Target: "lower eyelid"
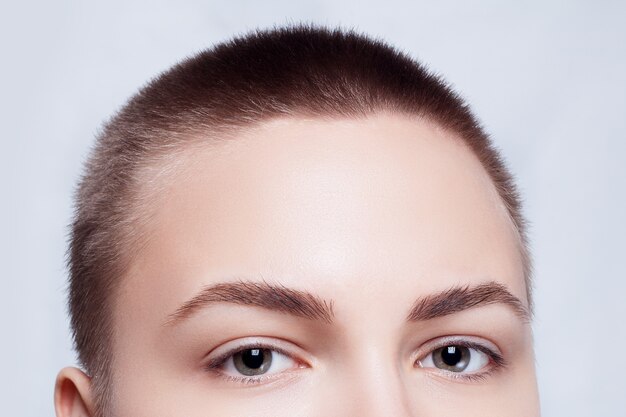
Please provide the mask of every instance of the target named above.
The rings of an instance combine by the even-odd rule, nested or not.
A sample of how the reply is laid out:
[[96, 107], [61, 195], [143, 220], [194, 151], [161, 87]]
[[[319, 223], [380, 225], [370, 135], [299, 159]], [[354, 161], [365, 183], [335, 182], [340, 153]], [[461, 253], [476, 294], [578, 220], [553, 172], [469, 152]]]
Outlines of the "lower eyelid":
[[437, 373], [448, 380], [452, 380], [456, 382], [475, 383], [483, 382], [487, 380], [495, 371], [494, 369], [488, 369], [485, 371], [465, 374], [457, 373], [441, 370]]
[[230, 384], [236, 384], [242, 387], [250, 386], [250, 387], [259, 385], [287, 383], [297, 376], [295, 370], [289, 370], [274, 374], [266, 375], [261, 375], [257, 377], [241, 376], [236, 376], [225, 374], [216, 370], [212, 370], [215, 377]]

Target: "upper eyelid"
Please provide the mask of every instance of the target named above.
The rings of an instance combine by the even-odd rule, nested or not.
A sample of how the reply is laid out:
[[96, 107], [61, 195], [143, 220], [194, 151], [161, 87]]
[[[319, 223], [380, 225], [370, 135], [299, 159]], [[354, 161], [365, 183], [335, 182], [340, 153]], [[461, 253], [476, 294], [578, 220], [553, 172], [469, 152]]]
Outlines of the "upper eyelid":
[[[251, 336], [232, 339], [221, 343], [216, 347], [206, 353], [205, 358], [215, 353], [213, 352], [227, 351], [231, 351], [235, 349], [243, 349], [247, 346], [254, 345], [254, 346], [263, 345], [270, 345], [279, 348], [284, 344], [299, 347], [292, 342], [277, 337], [267, 336], [259, 336]], [[231, 347], [225, 347], [225, 346], [234, 345]], [[217, 355], [221, 355], [219, 352]]]
[[469, 347], [476, 347], [483, 352], [489, 354], [494, 353], [501, 356], [503, 355], [501, 349], [494, 343], [480, 337], [465, 335], [450, 335], [446, 336], [442, 336], [435, 338], [423, 343], [414, 354], [417, 359], [441, 347], [444, 347], [448, 345], [457, 344], [465, 345]]
[[[221, 344], [204, 355], [205, 358], [210, 357], [214, 351], [224, 351], [217, 354], [218, 358], [249, 348], [259, 347], [267, 349], [271, 349], [291, 357], [304, 355], [303, 348], [297, 344], [280, 338], [265, 336], [251, 336], [253, 337], [239, 338]], [[417, 349], [412, 349], [413, 354], [410, 356], [422, 356], [448, 344], [460, 343], [464, 345], [481, 347], [483, 352], [488, 353], [493, 352], [502, 355], [501, 349], [494, 343], [482, 337], [458, 334], [459, 335], [449, 335], [432, 338], [427, 341], [422, 343]], [[236, 346], [228, 348], [223, 347], [232, 343]], [[292, 352], [296, 350], [299, 352]]]

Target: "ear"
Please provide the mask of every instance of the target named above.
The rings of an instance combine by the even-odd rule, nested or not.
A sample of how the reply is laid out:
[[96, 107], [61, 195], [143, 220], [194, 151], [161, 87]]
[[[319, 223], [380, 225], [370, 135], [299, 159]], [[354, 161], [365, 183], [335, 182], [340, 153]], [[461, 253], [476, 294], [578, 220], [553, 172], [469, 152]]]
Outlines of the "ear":
[[58, 417], [94, 417], [93, 394], [91, 380], [87, 375], [78, 368], [70, 367], [66, 367], [61, 370], [57, 376], [55, 387], [54, 399], [56, 415]]

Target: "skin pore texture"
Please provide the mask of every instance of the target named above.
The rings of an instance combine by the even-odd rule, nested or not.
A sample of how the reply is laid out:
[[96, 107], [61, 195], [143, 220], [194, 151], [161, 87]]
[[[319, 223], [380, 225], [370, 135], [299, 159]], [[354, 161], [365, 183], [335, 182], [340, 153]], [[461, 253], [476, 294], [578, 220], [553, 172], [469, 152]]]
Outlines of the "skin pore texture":
[[[113, 378], [111, 412], [112, 416], [156, 417], [243, 416], [424, 416], [527, 417], [540, 416], [531, 328], [529, 320], [519, 237], [495, 188], [476, 156], [458, 139], [428, 122], [400, 115], [383, 113], [360, 119], [288, 118], [271, 120], [237, 133], [235, 139], [213, 147], [193, 147], [156, 196], [146, 245], [138, 252], [116, 295]], [[89, 378], [74, 368], [65, 368], [58, 377], [56, 396], [58, 417], [93, 414]], [[497, 289], [497, 297], [471, 293], [487, 302], [465, 303], [455, 310], [408, 319], [420, 302], [457, 288], [463, 295], [485, 284]], [[457, 373], [436, 367], [431, 357], [438, 347], [471, 343], [489, 350], [471, 349], [470, 372]], [[256, 376], [240, 375], [232, 359], [233, 353], [253, 347], [272, 350], [272, 362], [266, 373]], [[255, 298], [255, 292], [272, 291], [277, 296]], [[495, 352], [495, 359], [483, 352]]]

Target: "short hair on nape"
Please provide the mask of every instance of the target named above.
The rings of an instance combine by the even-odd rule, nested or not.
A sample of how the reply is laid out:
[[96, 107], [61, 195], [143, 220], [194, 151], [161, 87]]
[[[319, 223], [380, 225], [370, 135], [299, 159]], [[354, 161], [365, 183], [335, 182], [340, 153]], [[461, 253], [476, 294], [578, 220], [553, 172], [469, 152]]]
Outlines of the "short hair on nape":
[[69, 280], [69, 308], [75, 345], [81, 364], [94, 379], [98, 408], [107, 407], [111, 365], [114, 360], [111, 353], [112, 321], [112, 300], [136, 247], [142, 243], [140, 227], [145, 212], [137, 208], [147, 206], [140, 196], [147, 172], [200, 140], [219, 140], [228, 133], [274, 118], [303, 116], [327, 118], [358, 118], [382, 112], [395, 112], [430, 121], [453, 134], [466, 144], [479, 160], [495, 185], [519, 236], [529, 306], [532, 312], [531, 281], [531, 261], [528, 246], [525, 220], [521, 212], [521, 201], [510, 171], [466, 103], [439, 77], [409, 56], [384, 42], [350, 30], [309, 25], [294, 25], [250, 32], [219, 44], [181, 61], [146, 84], [102, 127], [75, 192], [75, 211], [71, 230], [68, 254]]

